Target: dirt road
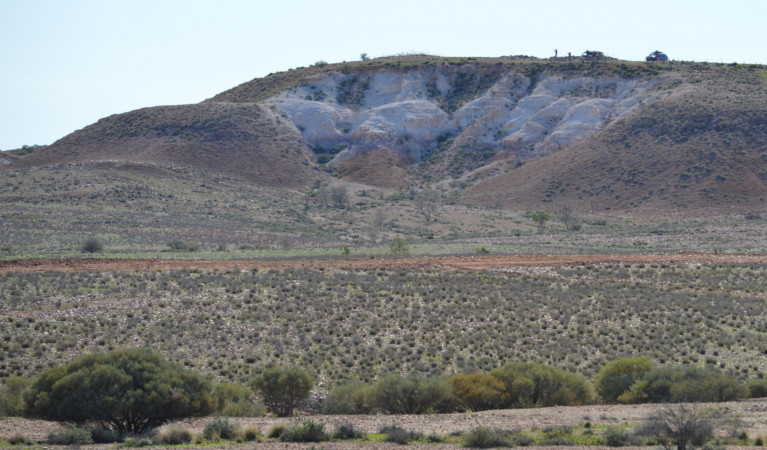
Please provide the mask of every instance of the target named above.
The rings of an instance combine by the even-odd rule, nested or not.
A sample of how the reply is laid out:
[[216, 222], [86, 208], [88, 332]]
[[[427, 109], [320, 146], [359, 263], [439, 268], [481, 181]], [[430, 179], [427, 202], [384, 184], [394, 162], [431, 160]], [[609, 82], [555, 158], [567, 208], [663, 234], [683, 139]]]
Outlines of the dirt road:
[[79, 258], [61, 258], [27, 259], [0, 261], [0, 272], [89, 271], [107, 272], [112, 271], [145, 271], [186, 269], [209, 270], [242, 270], [280, 268], [437, 268], [460, 270], [495, 270], [514, 267], [530, 267], [597, 264], [610, 263], [652, 264], [669, 263], [726, 263], [767, 262], [767, 254], [703, 253], [677, 253], [672, 254], [638, 255], [612, 254], [577, 255], [503, 255], [471, 256], [421, 257], [389, 257], [365, 259], [292, 260], [288, 261], [204, 260], [158, 259], [100, 258], [87, 257]]

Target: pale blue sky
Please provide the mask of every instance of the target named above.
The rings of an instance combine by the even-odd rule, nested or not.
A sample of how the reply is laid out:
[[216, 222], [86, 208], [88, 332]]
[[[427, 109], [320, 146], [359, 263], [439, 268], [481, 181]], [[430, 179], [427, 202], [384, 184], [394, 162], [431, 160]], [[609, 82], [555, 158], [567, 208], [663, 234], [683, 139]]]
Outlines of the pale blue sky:
[[331, 63], [358, 59], [363, 51], [372, 57], [417, 52], [446, 56], [492, 56], [524, 54], [539, 57], [551, 57], [556, 47], [561, 55], [595, 49], [619, 59], [640, 60], [657, 48], [676, 60], [767, 64], [767, 0], [704, 1], [528, 0], [417, 1], [285, 0], [255, 1], [229, 0], [0, 0], [0, 149], [6, 150], [34, 144], [48, 144], [105, 116], [154, 105], [195, 103], [254, 78], [324, 60]]

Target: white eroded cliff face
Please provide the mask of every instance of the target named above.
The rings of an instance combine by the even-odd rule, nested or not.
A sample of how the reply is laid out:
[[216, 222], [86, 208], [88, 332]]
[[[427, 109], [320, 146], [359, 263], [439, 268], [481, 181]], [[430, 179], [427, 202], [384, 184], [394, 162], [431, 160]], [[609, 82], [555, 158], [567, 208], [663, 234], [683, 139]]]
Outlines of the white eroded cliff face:
[[392, 151], [411, 161], [417, 161], [434, 150], [446, 136], [460, 138], [462, 142], [474, 141], [497, 151], [503, 150], [516, 153], [519, 158], [530, 158], [551, 153], [587, 137], [614, 121], [659, 98], [663, 91], [655, 89], [657, 79], [594, 78], [590, 77], [569, 78], [544, 73], [534, 80], [516, 72], [505, 73], [491, 86], [453, 111], [446, 110], [447, 99], [459, 94], [461, 87], [448, 75], [426, 70], [417, 71], [338, 74], [307, 80], [298, 87], [267, 100], [265, 104], [286, 114], [318, 154], [325, 154], [332, 165], [366, 151], [384, 150]]

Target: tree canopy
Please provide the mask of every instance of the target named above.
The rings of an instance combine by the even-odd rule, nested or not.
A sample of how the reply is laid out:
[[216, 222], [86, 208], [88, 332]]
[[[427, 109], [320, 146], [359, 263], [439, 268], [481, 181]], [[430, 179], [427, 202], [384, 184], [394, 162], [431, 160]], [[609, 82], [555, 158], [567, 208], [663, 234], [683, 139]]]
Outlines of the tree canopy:
[[162, 356], [147, 349], [125, 349], [111, 352], [84, 355], [63, 366], [50, 367], [38, 374], [24, 396], [24, 417], [84, 424], [93, 424], [121, 433], [140, 433], [147, 429], [157, 427], [167, 422], [188, 417], [209, 415], [219, 405], [212, 392], [212, 383], [196, 373], [166, 360]]

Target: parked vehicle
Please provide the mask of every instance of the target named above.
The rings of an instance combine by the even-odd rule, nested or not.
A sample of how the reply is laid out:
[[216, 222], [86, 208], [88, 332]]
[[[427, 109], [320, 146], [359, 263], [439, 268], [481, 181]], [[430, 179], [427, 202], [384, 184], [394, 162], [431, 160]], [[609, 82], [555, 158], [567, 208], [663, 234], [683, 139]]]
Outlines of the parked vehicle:
[[660, 51], [656, 50], [646, 57], [646, 61], [666, 61], [668, 60], [668, 56], [664, 53]]

